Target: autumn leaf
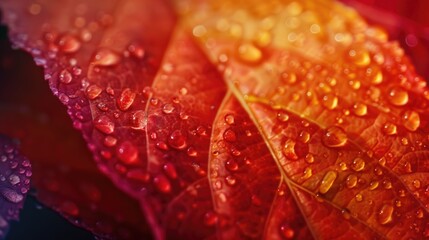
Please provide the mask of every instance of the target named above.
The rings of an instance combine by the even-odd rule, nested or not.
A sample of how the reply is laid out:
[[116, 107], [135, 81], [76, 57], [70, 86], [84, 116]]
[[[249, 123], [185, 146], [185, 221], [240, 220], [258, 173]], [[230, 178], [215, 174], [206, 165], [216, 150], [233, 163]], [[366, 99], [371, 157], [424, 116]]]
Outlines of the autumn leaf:
[[354, 10], [334, 1], [204, 1], [196, 0], [174, 1], [48, 1], [43, 3], [9, 1], [0, 2], [13, 44], [32, 53], [36, 63], [44, 67], [44, 75], [53, 93], [65, 105], [76, 129], [80, 130], [99, 169], [120, 189], [138, 201], [143, 215], [155, 238], [284, 239], [333, 238], [356, 239], [386, 238], [393, 239], [423, 238], [428, 236], [428, 166], [428, 93], [425, 81], [417, 75], [411, 63], [397, 43], [388, 41], [386, 33], [381, 29], [367, 24]]

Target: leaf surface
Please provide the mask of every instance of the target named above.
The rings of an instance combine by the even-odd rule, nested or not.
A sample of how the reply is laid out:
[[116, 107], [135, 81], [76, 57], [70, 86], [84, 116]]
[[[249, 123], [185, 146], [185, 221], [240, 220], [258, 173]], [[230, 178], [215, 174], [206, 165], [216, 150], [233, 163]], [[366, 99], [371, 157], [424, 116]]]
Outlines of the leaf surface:
[[[70, 1], [60, 6], [55, 2], [25, 4], [7, 1], [1, 5], [5, 10], [5, 20], [11, 28], [13, 42], [33, 54], [37, 63], [45, 67], [45, 77], [54, 93], [67, 107], [75, 128], [80, 129], [100, 170], [109, 176], [118, 187], [138, 200], [155, 238], [220, 239], [344, 238], [351, 239], [381, 238], [402, 239], [427, 237], [428, 135], [428, 92], [424, 81], [416, 73], [409, 60], [397, 43], [387, 41], [387, 35], [383, 30], [370, 26], [353, 10], [333, 1], [307, 1], [299, 3], [290, 1], [207, 1], [191, 0], [171, 2], [127, 1], [81, 3]], [[34, 20], [25, 25], [26, 17]]]

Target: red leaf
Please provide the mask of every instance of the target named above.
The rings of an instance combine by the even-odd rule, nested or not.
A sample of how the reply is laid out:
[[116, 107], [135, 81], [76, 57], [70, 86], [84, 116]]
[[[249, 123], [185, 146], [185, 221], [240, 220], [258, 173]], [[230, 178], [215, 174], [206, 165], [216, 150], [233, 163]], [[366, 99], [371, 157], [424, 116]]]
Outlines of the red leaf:
[[[177, 1], [170, 6], [168, 1], [116, 1], [79, 3], [70, 0], [62, 4], [53, 1], [42, 4], [7, 1], [1, 5], [5, 10], [5, 20], [11, 28], [13, 42], [33, 54], [37, 63], [45, 67], [45, 76], [53, 91], [66, 106], [76, 128], [80, 129], [100, 170], [109, 176], [117, 186], [138, 200], [155, 237], [194, 239], [211, 238], [231, 239], [332, 238], [362, 239], [371, 238], [427, 238], [428, 137], [428, 92], [426, 86], [396, 43], [388, 42], [386, 32], [368, 25], [355, 11], [336, 2], [306, 1], [301, 3], [285, 1]], [[174, 12], [179, 16], [176, 23]]]

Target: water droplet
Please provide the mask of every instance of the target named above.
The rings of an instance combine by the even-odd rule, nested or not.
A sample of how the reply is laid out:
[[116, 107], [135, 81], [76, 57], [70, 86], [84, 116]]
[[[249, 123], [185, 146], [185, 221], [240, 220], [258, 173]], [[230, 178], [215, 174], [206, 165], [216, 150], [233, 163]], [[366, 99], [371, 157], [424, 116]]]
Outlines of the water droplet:
[[256, 63], [261, 60], [262, 56], [262, 54], [261, 50], [253, 45], [253, 44], [248, 43], [246, 44], [242, 44], [238, 49], [238, 54], [240, 59], [245, 62], [250, 63]]
[[356, 193], [355, 198], [357, 202], [360, 202], [364, 199], [363, 198], [362, 194], [357, 194]]
[[282, 237], [286, 239], [293, 239], [295, 235], [295, 231], [291, 228], [289, 224], [285, 223], [280, 226], [280, 232]]
[[301, 131], [298, 137], [298, 140], [303, 143], [308, 143], [308, 140], [309, 142], [311, 136], [310, 133], [309, 133], [306, 131]]
[[176, 130], [172, 132], [168, 140], [169, 145], [174, 148], [179, 150], [183, 149], [187, 147], [186, 137], [180, 130]]
[[143, 59], [144, 55], [145, 57], [145, 52], [144, 48], [140, 45], [136, 43], [135, 43], [128, 45], [128, 50], [132, 55], [133, 56], [139, 59]]
[[286, 83], [290, 84], [294, 84], [297, 80], [297, 78], [296, 74], [287, 72], [283, 72], [281, 75], [281, 80], [285, 82]]
[[297, 160], [298, 158], [298, 156], [295, 151], [295, 147], [296, 143], [295, 141], [291, 139], [287, 139], [285, 143], [284, 144], [283, 149], [283, 153], [285, 157], [291, 160]]
[[337, 177], [337, 172], [335, 171], [328, 171], [325, 175], [319, 187], [319, 192], [322, 194], [324, 194], [328, 192], [331, 188], [333, 184]]
[[370, 187], [369, 188], [370, 190], [374, 190], [378, 188], [379, 184], [379, 182], [377, 181], [374, 181], [370, 182]]
[[422, 219], [424, 216], [424, 210], [420, 208], [421, 209], [418, 209], [416, 213], [416, 217], [419, 219]]
[[367, 113], [367, 106], [365, 104], [361, 103], [357, 103], [353, 105], [353, 113], [358, 116], [365, 116]]
[[22, 194], [18, 193], [15, 191], [11, 189], [7, 188], [3, 188], [2, 187], [1, 192], [4, 198], [13, 203], [17, 203], [21, 202], [24, 198], [24, 196]]
[[287, 122], [289, 119], [289, 115], [284, 111], [282, 110], [278, 112], [277, 115], [277, 119], [282, 122]]
[[382, 129], [385, 134], [388, 135], [393, 135], [397, 134], [397, 126], [395, 124], [388, 122], [384, 124], [383, 129]]
[[314, 162], [314, 155], [310, 153], [309, 153], [305, 156], [305, 160], [307, 163], [311, 163], [310, 164]]
[[228, 115], [225, 115], [225, 121], [228, 125], [232, 125], [236, 122], [235, 121], [234, 115], [230, 114], [226, 114]]
[[322, 137], [322, 141], [325, 146], [330, 147], [336, 148], [337, 147], [341, 147], [347, 144], [347, 136], [343, 129], [339, 127], [335, 126], [327, 128], [325, 132], [325, 133]]
[[174, 107], [172, 104], [165, 104], [163, 107], [162, 111], [166, 114], [169, 114], [173, 112], [175, 108]]
[[105, 146], [110, 147], [112, 147], [116, 145], [117, 141], [118, 140], [114, 137], [110, 136], [106, 136], [104, 139], [104, 142], [103, 142]]
[[159, 174], [153, 178], [153, 182], [157, 190], [161, 192], [162, 193], [168, 193], [172, 191], [170, 182], [165, 175], [161, 174]]
[[349, 57], [352, 62], [359, 66], [367, 66], [369, 65], [371, 61], [368, 51], [362, 48], [363, 49], [353, 49], [349, 51]]
[[86, 89], [86, 93], [89, 99], [92, 100], [96, 98], [101, 94], [102, 90], [98, 85], [94, 84], [87, 87], [89, 88]]
[[227, 129], [224, 133], [223, 136], [224, 140], [228, 142], [235, 142], [237, 139], [235, 132], [231, 129]]
[[198, 154], [198, 153], [193, 147], [189, 147], [187, 150], [187, 152], [188, 156], [192, 157], [196, 157]]
[[113, 51], [109, 49], [102, 49], [98, 51], [97, 51], [93, 58], [92, 64], [105, 67], [112, 66], [113, 66], [119, 63], [120, 59], [120, 56], [116, 53]]
[[230, 171], [237, 171], [238, 169], [238, 163], [233, 159], [229, 159], [225, 164], [226, 169]]
[[420, 117], [418, 113], [414, 111], [410, 110], [408, 111], [406, 111], [402, 116], [402, 122], [405, 128], [409, 130], [410, 131], [416, 131], [420, 125]]
[[94, 121], [94, 126], [100, 131], [106, 134], [110, 134], [114, 132], [115, 126], [114, 122], [107, 116], [105, 115], [99, 115]]
[[307, 167], [306, 169], [305, 167], [304, 173], [302, 177], [302, 179], [306, 180], [307, 179], [311, 177], [312, 175], [312, 168]]
[[322, 105], [328, 109], [331, 110], [335, 109], [338, 105], [338, 97], [333, 94], [330, 94], [323, 96], [322, 101]]
[[165, 165], [164, 163], [163, 169], [166, 175], [171, 179], [175, 179], [177, 178], [177, 174], [175, 166], [171, 163], [166, 163]]
[[236, 183], [236, 178], [234, 176], [230, 175], [228, 175], [225, 179], [226, 183], [230, 186], [234, 186]]
[[156, 145], [157, 148], [161, 150], [168, 150], [168, 147], [166, 143], [164, 142], [157, 142]]
[[207, 226], [213, 226], [217, 223], [218, 219], [217, 214], [211, 211], [209, 212], [207, 212], [204, 216], [204, 224]]
[[137, 110], [139, 111], [134, 112], [131, 117], [132, 128], [137, 130], [141, 130], [145, 129], [145, 128], [147, 124], [147, 117], [145, 112], [141, 110]]
[[409, 96], [408, 95], [407, 91], [404, 90], [404, 89], [397, 87], [390, 89], [388, 97], [389, 102], [394, 105], [397, 106], [402, 106], [408, 103]]
[[128, 88], [124, 89], [117, 100], [117, 105], [120, 110], [125, 111], [130, 108], [134, 101], [136, 96], [136, 93], [132, 91]]
[[16, 185], [16, 184], [20, 183], [21, 180], [20, 180], [19, 176], [15, 175], [16, 174], [11, 174], [9, 177], [9, 181], [12, 185]]
[[120, 161], [121, 160], [123, 163], [128, 164], [133, 164], [137, 162], [138, 158], [138, 150], [134, 145], [134, 144], [128, 141], [126, 141], [121, 144], [118, 147], [116, 151], [116, 154]]
[[365, 167], [365, 161], [361, 158], [357, 157], [359, 158], [355, 158], [352, 163], [351, 167], [353, 170], [358, 172], [363, 170]]
[[59, 79], [62, 83], [67, 84], [69, 84], [73, 79], [73, 78], [70, 72], [65, 69], [61, 71], [59, 75]]
[[419, 189], [421, 187], [421, 183], [420, 180], [416, 179], [414, 180], [413, 181], [413, 186], [417, 189]]
[[356, 175], [352, 174], [348, 176], [346, 180], [346, 184], [348, 188], [353, 188], [357, 185], [358, 179], [358, 177]]
[[61, 37], [58, 43], [60, 50], [66, 53], [74, 53], [78, 51], [80, 49], [81, 45], [79, 39], [74, 36], [70, 35], [66, 35], [62, 37]]
[[381, 207], [381, 208], [378, 215], [378, 220], [380, 224], [385, 225], [392, 222], [393, 220], [393, 212], [394, 210], [393, 206], [389, 204], [386, 204]]

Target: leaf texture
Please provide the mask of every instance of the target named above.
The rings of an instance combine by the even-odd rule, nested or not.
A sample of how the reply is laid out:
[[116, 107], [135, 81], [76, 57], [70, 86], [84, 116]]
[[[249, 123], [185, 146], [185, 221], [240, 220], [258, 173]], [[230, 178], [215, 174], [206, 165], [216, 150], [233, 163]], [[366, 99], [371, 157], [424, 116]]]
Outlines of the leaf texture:
[[352, 9], [333, 1], [209, 1], [191, 0], [167, 2], [133, 1], [81, 2], [69, 0], [64, 3], [49, 1], [43, 3], [6, 1], [0, 5], [5, 10], [4, 21], [11, 27], [11, 38], [17, 46], [26, 49], [45, 70], [45, 76], [53, 92], [67, 107], [75, 128], [81, 131], [101, 172], [109, 176], [116, 186], [138, 200], [155, 238], [215, 239], [306, 239], [310, 238], [323, 239], [414, 239], [428, 237], [428, 166], [428, 93], [425, 81], [417, 75], [411, 63], [397, 43], [388, 41], [385, 31], [369, 25]]

